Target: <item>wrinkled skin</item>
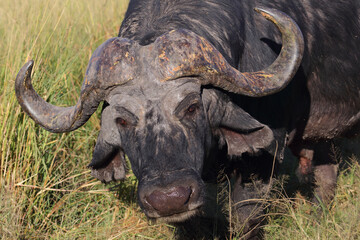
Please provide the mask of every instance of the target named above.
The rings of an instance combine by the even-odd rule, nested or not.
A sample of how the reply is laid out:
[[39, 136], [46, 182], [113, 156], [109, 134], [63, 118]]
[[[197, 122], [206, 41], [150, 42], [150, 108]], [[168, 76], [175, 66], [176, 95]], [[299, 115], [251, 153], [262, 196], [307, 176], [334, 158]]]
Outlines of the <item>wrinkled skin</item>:
[[[210, 129], [204, 111], [200, 95], [200, 85], [190, 78], [183, 81], [176, 81], [149, 87], [145, 85], [140, 88], [138, 84], [119, 89], [117, 93], [115, 88], [108, 100], [109, 106], [104, 109], [102, 116], [102, 121], [114, 130], [104, 133], [117, 132], [118, 136], [105, 136], [102, 141], [113, 141], [116, 145], [120, 141], [123, 149], [129, 157], [134, 173], [139, 180], [139, 201], [149, 217], [158, 217], [162, 215], [166, 216], [182, 212], [182, 208], [176, 205], [166, 210], [156, 205], [157, 201], [147, 196], [157, 189], [169, 192], [172, 188], [183, 187], [191, 191], [184, 198], [182, 205], [192, 195], [188, 205], [190, 211], [197, 208], [202, 202], [202, 182], [199, 174], [201, 171], [205, 148], [209, 144], [207, 135]], [[179, 189], [175, 189], [171, 194], [181, 194]], [[186, 141], [188, 138], [193, 140], [191, 145]], [[152, 201], [155, 206], [150, 205], [147, 201]], [[155, 208], [160, 209], [159, 213], [153, 210]], [[185, 185], [186, 177], [190, 183]], [[183, 177], [178, 183], [179, 175]], [[154, 199], [162, 196], [153, 196]]]

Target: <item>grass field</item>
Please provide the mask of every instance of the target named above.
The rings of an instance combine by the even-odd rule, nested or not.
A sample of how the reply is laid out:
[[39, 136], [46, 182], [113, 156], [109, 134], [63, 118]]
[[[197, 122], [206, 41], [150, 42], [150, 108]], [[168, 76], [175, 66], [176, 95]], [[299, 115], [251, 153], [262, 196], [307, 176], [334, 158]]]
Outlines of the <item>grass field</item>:
[[[18, 71], [25, 62], [31, 59], [35, 61], [33, 73], [33, 86], [42, 97], [51, 103], [62, 106], [68, 106], [76, 103], [87, 64], [92, 53], [98, 45], [108, 38], [116, 36], [127, 6], [128, 0], [66, 0], [0, 0], [0, 182], [0, 239], [172, 239], [176, 230], [173, 226], [162, 224], [150, 224], [138, 207], [135, 196], [136, 188], [136, 178], [130, 173], [126, 181], [116, 185], [104, 185], [91, 177], [87, 168], [99, 128], [99, 110], [87, 124], [74, 132], [63, 134], [52, 134], [35, 125], [33, 121], [23, 113], [16, 100], [14, 92], [14, 80]], [[299, 194], [293, 200], [283, 197], [273, 201], [270, 209], [266, 216], [268, 223], [264, 228], [265, 239], [360, 239], [360, 166], [354, 158], [338, 157], [345, 163], [340, 173], [337, 195], [330, 206], [316, 209]], [[235, 233], [228, 233], [227, 239], [242, 239]]]

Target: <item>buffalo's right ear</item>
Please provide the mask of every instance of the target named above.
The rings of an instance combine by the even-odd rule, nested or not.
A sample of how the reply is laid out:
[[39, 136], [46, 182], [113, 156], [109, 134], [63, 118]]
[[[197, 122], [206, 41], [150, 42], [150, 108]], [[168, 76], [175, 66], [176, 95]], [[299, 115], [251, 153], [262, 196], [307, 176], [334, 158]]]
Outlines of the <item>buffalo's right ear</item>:
[[121, 180], [125, 178], [127, 168], [126, 165], [125, 155], [123, 151], [120, 146], [120, 137], [109, 108], [103, 110], [101, 122], [101, 129], [94, 149], [93, 156], [91, 163], [87, 166], [91, 168], [91, 175], [103, 182], [109, 182], [114, 181]]
[[256, 155], [264, 150], [274, 155], [276, 146], [274, 136], [272, 130], [267, 126], [259, 122], [237, 105], [233, 103], [229, 97], [220, 91], [211, 89], [211, 90], [204, 89], [203, 94], [203, 101], [207, 111], [210, 124], [213, 129], [213, 132], [220, 137], [220, 143], [227, 144], [228, 155], [233, 156], [240, 156], [244, 153], [248, 153], [250, 155]]
[[126, 165], [125, 154], [121, 149], [110, 146], [106, 143], [98, 139], [97, 143], [96, 143], [91, 163], [87, 166], [91, 168], [91, 176], [95, 177], [101, 181], [106, 183], [108, 182], [121, 180], [125, 178], [127, 169]]

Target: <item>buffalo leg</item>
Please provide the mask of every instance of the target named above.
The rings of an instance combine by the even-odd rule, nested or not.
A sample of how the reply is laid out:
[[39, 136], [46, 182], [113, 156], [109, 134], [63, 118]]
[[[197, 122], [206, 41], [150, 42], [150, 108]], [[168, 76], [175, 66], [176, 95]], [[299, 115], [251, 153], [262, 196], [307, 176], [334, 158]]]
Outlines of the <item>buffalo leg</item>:
[[315, 182], [314, 197], [313, 201], [316, 202], [322, 201], [324, 204], [329, 204], [332, 200], [334, 198], [336, 186], [337, 179], [338, 165], [336, 164], [323, 164], [314, 167], [314, 180]]
[[311, 181], [313, 177], [313, 166], [314, 150], [307, 148], [302, 148], [298, 154], [299, 161], [299, 165], [297, 169], [296, 174], [299, 180], [304, 183], [308, 182], [312, 182]]
[[331, 149], [333, 145], [332, 142], [321, 142], [316, 145], [316, 150], [314, 156], [314, 181], [315, 185], [314, 194], [314, 202], [320, 201], [328, 205], [332, 200], [335, 194], [336, 187], [337, 181], [338, 165]]
[[331, 148], [332, 144], [331, 142], [320, 142], [315, 144], [313, 149], [306, 147], [301, 148], [296, 154], [299, 158], [299, 166], [297, 172], [297, 174], [300, 179], [300, 181], [305, 182], [313, 181], [314, 185], [314, 191], [313, 202], [317, 203], [322, 202], [329, 205], [335, 194], [337, 179], [338, 165], [332, 154]]

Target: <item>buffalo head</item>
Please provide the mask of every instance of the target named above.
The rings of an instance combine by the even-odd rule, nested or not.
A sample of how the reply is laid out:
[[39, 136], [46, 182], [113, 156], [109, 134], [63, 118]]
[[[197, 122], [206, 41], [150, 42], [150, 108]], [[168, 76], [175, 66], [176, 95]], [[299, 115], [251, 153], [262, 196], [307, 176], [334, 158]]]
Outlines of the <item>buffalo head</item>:
[[[273, 141], [272, 131], [266, 126], [258, 122], [231, 101], [223, 92], [228, 92], [257, 97], [272, 94], [284, 88], [294, 75], [300, 63], [303, 50], [303, 41], [301, 33], [296, 24], [288, 17], [277, 10], [257, 10], [264, 16], [276, 24], [283, 36], [283, 45], [281, 53], [274, 63], [263, 71], [242, 73], [230, 66], [222, 55], [205, 39], [187, 30], [175, 30], [162, 35], [149, 45], [143, 46], [132, 40], [121, 38], [110, 39], [97, 48], [92, 56], [86, 73], [78, 103], [72, 107], [59, 107], [51, 105], [38, 96], [31, 84], [32, 61], [28, 62], [20, 71], [16, 80], [16, 93], [18, 100], [25, 112], [44, 128], [53, 132], [65, 132], [74, 130], [84, 124], [94, 112], [101, 101], [105, 101], [101, 119], [101, 127], [90, 166], [94, 176], [105, 182], [125, 178], [124, 154], [128, 155], [134, 173], [139, 181], [138, 193], [140, 205], [150, 218], [162, 218], [169, 221], [179, 221], [189, 217], [203, 204], [204, 198], [203, 182], [201, 178], [203, 163], [212, 144], [212, 135], [217, 135], [226, 143], [229, 155], [240, 155], [244, 152], [255, 152], [270, 146]], [[225, 91], [201, 87], [205, 85], [215, 86]]]

